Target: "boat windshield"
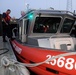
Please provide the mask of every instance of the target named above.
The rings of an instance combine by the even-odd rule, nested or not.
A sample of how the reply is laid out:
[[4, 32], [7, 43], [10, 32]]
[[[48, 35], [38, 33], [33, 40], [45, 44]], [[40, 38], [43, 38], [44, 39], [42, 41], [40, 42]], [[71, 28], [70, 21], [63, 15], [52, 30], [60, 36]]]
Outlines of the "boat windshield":
[[61, 19], [60, 17], [36, 17], [35, 23], [33, 31], [35, 33], [56, 33], [58, 29]]
[[70, 19], [66, 18], [64, 21], [63, 25], [60, 32], [63, 33], [69, 33], [71, 31], [72, 27], [74, 24], [75, 20]]

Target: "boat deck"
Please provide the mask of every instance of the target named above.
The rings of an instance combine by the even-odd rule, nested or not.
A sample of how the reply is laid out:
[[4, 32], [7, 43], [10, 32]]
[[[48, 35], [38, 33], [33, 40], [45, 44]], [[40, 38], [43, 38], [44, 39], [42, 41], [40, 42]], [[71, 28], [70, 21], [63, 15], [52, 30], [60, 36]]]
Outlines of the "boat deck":
[[[1, 66], [1, 61], [2, 57], [6, 56], [12, 58], [10, 59], [14, 58], [12, 59], [16, 60], [16, 58], [10, 44], [7, 38], [7, 42], [4, 43], [2, 40], [2, 37], [0, 35], [0, 64]], [[0, 75], [17, 75], [19, 74], [14, 74], [12, 71], [12, 73], [5, 67], [0, 67]], [[6, 69], [7, 69], [7, 70], [6, 71]]]

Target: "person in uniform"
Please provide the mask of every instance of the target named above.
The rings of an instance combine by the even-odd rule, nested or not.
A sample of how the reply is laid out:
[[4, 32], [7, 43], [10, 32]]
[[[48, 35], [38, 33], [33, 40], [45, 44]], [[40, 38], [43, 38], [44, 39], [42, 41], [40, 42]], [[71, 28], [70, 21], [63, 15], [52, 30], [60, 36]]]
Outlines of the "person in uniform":
[[3, 42], [8, 42], [6, 40], [6, 36], [11, 39], [12, 37], [12, 31], [10, 27], [10, 20], [11, 18], [9, 14], [11, 13], [11, 10], [9, 8], [7, 11], [2, 14], [2, 21], [3, 33]]

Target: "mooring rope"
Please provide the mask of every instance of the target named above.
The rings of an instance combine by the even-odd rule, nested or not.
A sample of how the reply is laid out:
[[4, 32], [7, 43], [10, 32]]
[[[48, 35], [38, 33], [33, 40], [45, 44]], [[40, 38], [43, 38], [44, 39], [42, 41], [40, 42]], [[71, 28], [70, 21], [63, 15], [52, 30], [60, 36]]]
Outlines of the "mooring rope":
[[2, 57], [1, 62], [4, 66], [12, 65], [16, 64], [15, 65], [19, 64], [27, 67], [35, 67], [43, 64], [55, 59], [62, 57], [73, 55], [76, 55], [76, 52], [70, 52], [68, 53], [60, 54], [50, 58], [51, 59], [45, 59], [47, 60], [37, 63], [30, 64], [28, 63], [22, 63], [17, 61], [13, 59], [11, 59], [6, 56]]

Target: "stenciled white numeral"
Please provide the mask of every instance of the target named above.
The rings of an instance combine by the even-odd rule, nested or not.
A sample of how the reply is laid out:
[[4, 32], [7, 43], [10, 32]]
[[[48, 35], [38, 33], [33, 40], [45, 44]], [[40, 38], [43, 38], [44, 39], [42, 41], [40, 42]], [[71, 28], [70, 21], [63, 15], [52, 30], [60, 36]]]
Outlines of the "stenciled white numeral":
[[[55, 64], [56, 66], [56, 59], [52, 59], [54, 60], [51, 60], [50, 64], [54, 66]], [[54, 57], [56, 56], [51, 56]]]
[[47, 64], [56, 65], [56, 59], [50, 60], [53, 56], [54, 58], [54, 56], [49, 55], [45, 56], [49, 59], [46, 59], [51, 61], [46, 62]]
[[74, 59], [73, 58], [69, 58], [66, 60], [65, 67], [66, 69], [71, 70], [74, 68], [73, 62], [74, 64]]
[[[49, 59], [46, 60], [50, 60], [51, 59], [51, 55], [49, 55], [45, 56]], [[50, 64], [50, 61], [47, 61], [49, 62], [45, 62], [48, 64]]]
[[57, 62], [58, 67], [63, 67], [64, 66], [64, 62], [65, 58], [64, 57], [60, 57]]

